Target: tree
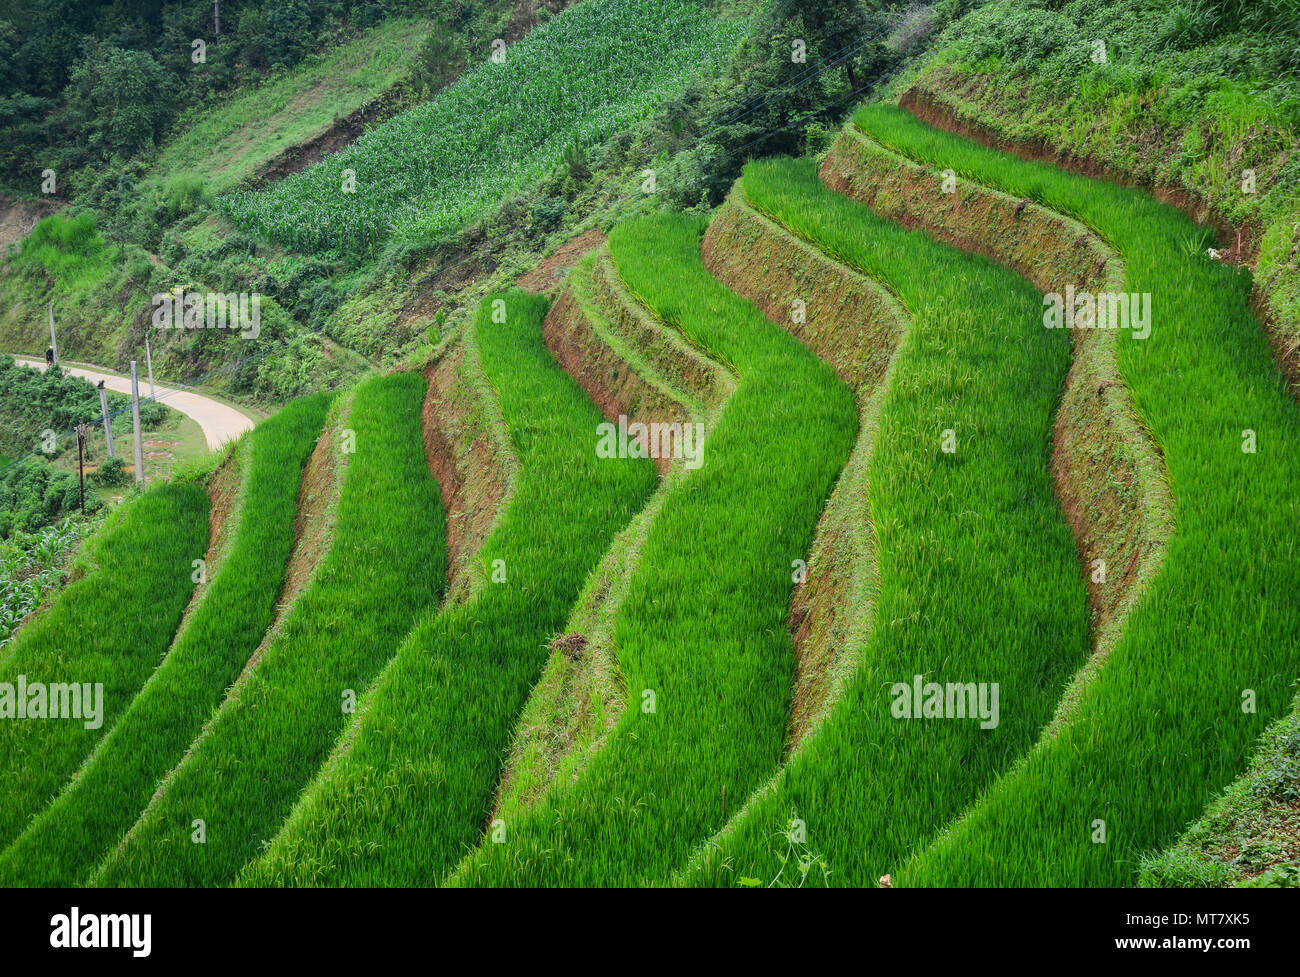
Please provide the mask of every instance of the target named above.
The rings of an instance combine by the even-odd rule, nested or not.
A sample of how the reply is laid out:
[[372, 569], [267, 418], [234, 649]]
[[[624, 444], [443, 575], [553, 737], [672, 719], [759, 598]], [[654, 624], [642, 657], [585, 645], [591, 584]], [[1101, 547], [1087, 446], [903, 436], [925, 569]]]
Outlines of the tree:
[[850, 88], [855, 91], [859, 86], [855, 64], [857, 56], [848, 52], [864, 44], [872, 22], [867, 9], [859, 0], [774, 0], [771, 17], [778, 24], [789, 23], [800, 17], [809, 37], [805, 38], [810, 49], [815, 47], [822, 53], [822, 64], [834, 63], [842, 59], [848, 75]]
[[121, 49], [112, 44], [88, 42], [83, 61], [74, 68], [67, 92], [69, 110], [85, 132], [87, 143], [105, 158], [117, 154], [129, 157], [154, 144], [170, 121], [175, 109], [175, 79], [146, 53]]

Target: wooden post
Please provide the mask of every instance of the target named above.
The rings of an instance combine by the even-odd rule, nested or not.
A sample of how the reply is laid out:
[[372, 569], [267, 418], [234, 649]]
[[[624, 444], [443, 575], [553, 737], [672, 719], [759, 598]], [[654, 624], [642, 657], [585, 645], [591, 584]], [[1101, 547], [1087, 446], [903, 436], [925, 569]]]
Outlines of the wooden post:
[[80, 509], [83, 520], [85, 516], [85, 497], [84, 484], [85, 480], [83, 451], [88, 430], [88, 424], [79, 421], [75, 426], [78, 444], [79, 477], [80, 483]]
[[153, 374], [152, 371], [151, 350], [147, 332], [145, 337], [146, 341], [147, 369], [150, 386], [150, 399], [156, 401], [156, 397]]
[[132, 413], [134, 433], [134, 448], [135, 476], [137, 485], [140, 489], [144, 489], [144, 468], [139, 407], [138, 370], [137, 361], [132, 360], [130, 364], [131, 381]]
[[100, 398], [106, 441], [106, 453], [108, 458], [115, 458], [115, 448], [104, 383], [102, 379], [97, 385]]
[[52, 301], [48, 306], [49, 323], [51, 338], [51, 348], [53, 352], [53, 363], [58, 364], [58, 357], [57, 342], [55, 332], [55, 324], [52, 306]]

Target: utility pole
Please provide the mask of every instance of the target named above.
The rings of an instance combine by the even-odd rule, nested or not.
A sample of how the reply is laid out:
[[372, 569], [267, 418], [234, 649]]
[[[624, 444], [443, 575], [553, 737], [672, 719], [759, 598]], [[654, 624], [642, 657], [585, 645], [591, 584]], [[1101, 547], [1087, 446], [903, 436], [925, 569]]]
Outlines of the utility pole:
[[137, 369], [137, 361], [131, 361], [130, 367], [131, 379], [132, 413], [134, 432], [134, 447], [135, 477], [137, 485], [140, 489], [144, 489], [144, 467], [142, 446]]
[[220, 23], [219, 0], [214, 0], [214, 12], [215, 34], [219, 36], [220, 32]]
[[99, 394], [106, 440], [106, 451], [108, 459], [115, 457], [115, 449], [104, 381], [100, 380], [97, 386]]
[[150, 400], [156, 400], [156, 396], [154, 384], [154, 380], [152, 371], [151, 350], [147, 332], [145, 337], [146, 341], [147, 368], [150, 385]]
[[57, 343], [55, 333], [55, 323], [52, 306], [52, 301], [48, 306], [49, 323], [51, 338], [51, 348], [53, 352], [53, 363], [57, 365], [58, 357]]
[[85, 516], [85, 493], [84, 484], [85, 480], [84, 463], [84, 447], [89, 428], [85, 422], [78, 422], [75, 426], [78, 444], [78, 453], [80, 488], [80, 509], [83, 520]]

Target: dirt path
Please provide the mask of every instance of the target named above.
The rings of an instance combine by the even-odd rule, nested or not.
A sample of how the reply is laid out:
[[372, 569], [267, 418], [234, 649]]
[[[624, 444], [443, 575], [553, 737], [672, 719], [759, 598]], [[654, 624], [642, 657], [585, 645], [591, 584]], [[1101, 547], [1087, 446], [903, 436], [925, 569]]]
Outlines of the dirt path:
[[[252, 419], [236, 409], [221, 402], [197, 393], [155, 383], [156, 398], [159, 402], [189, 416], [198, 423], [203, 432], [209, 448], [213, 449], [251, 429], [255, 425]], [[80, 367], [62, 366], [66, 372], [97, 384], [102, 379], [106, 388], [115, 392], [130, 393], [130, 378]], [[38, 369], [44, 369], [43, 361], [15, 356], [15, 363]], [[142, 397], [147, 396], [149, 389], [148, 380], [143, 378], [139, 382]]]

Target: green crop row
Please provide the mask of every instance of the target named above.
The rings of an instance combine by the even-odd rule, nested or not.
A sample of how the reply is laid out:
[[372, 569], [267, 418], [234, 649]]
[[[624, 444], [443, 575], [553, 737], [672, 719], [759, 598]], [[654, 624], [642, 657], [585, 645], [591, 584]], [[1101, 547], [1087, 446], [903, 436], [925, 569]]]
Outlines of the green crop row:
[[[1090, 650], [1089, 614], [1073, 541], [1054, 497], [1049, 470], [1053, 414], [1071, 358], [1067, 336], [1043, 330], [1039, 293], [1016, 274], [882, 219], [865, 207], [823, 187], [811, 160], [781, 160], [747, 165], [741, 185], [746, 202], [848, 265], [882, 282], [899, 296], [912, 318], [881, 408], [877, 443], [867, 475], [878, 542], [880, 587], [874, 627], [843, 698], [770, 786], [694, 861], [686, 880], [697, 883], [873, 885], [915, 846], [926, 841], [1026, 750], [1051, 716], [1059, 693]], [[949, 683], [986, 687], [985, 714], [926, 718], [915, 714], [915, 678], [947, 688]], [[900, 714], [897, 685], [906, 685], [910, 714]], [[999, 691], [994, 715], [992, 685]]]
[[[483, 302], [474, 325], [485, 375], [494, 388], [521, 465], [506, 510], [477, 557], [486, 581], [473, 600], [429, 618], [415, 629], [373, 691], [344, 750], [324, 770], [264, 857], [243, 873], [242, 881], [253, 884], [397, 885], [436, 881], [468, 850], [481, 842], [513, 727], [547, 659], [547, 643], [563, 625], [583, 583], [620, 528], [641, 508], [655, 485], [654, 467], [647, 459], [602, 459], [596, 452], [601, 413], [547, 352], [540, 332], [547, 305], [544, 298], [513, 292]], [[504, 323], [493, 319], [497, 299], [504, 301]]]
[[423, 452], [420, 419], [425, 383], [418, 374], [404, 373], [372, 378], [356, 388], [345, 430], [330, 432], [344, 470], [334, 539], [324, 560], [277, 633], [240, 679], [135, 825], [91, 880], [104, 885], [212, 885], [228, 883], [279, 827], [300, 792], [320, 768], [355, 705], [423, 611], [438, 602], [446, 580], [445, 516]]
[[[208, 499], [202, 487], [192, 483], [171, 483], [152, 489], [113, 514], [80, 560], [93, 568], [67, 587], [55, 604], [30, 623], [0, 657], [0, 846], [11, 844], [35, 813], [45, 807], [126, 707], [165, 654], [193, 590], [192, 561], [204, 557], [208, 533]], [[44, 717], [55, 696], [64, 718], [33, 718], [38, 701]], [[74, 702], [72, 690], [52, 687], [77, 684]], [[26, 695], [18, 687], [20, 678], [27, 684]], [[74, 710], [86, 718], [67, 718]], [[94, 690], [102, 684], [102, 699]]]
[[573, 782], [561, 785], [517, 823], [508, 824], [503, 842], [485, 844], [459, 871], [454, 881], [471, 884], [620, 885], [664, 880], [690, 850], [724, 824], [728, 802], [735, 808], [781, 761], [792, 686], [792, 641], [787, 623], [796, 561], [806, 556], [818, 517], [853, 444], [858, 419], [851, 393], [827, 365], [708, 275], [700, 256], [701, 220], [664, 215], [620, 225], [609, 242], [620, 277], [651, 310], [692, 344], [734, 367], [741, 379], [708, 437], [701, 465], [664, 498], [614, 625], [614, 638], [628, 705], [607, 740]]
[[597, 140], [641, 116], [703, 72], [721, 69], [745, 26], [740, 22], [714, 22], [696, 0], [606, 0], [576, 5], [468, 73], [427, 102], [384, 123], [338, 153], [264, 191], [240, 191], [223, 198], [220, 205], [233, 222], [291, 248], [315, 250], [367, 250], [392, 235], [409, 240], [426, 240], [456, 229], [486, 212], [494, 200], [538, 181], [558, 163], [571, 143]]
[[1208, 257], [1209, 231], [1144, 193], [1023, 160], [929, 128], [893, 107], [869, 106], [854, 118], [866, 133], [905, 156], [1034, 200], [1087, 223], [1125, 257], [1127, 290], [1151, 294], [1152, 322], [1148, 339], [1119, 342], [1119, 364], [1145, 422], [1163, 451], [1176, 504], [1176, 531], [1162, 569], [1096, 678], [1085, 688], [1070, 722], [1053, 738], [1038, 745], [1015, 771], [989, 791], [957, 826], [901, 873], [909, 884], [1119, 885], [1133, 882], [1140, 853], [1167, 844], [1243, 767], [1252, 744], [1290, 704], [1300, 659], [1300, 409], [1287, 394], [1250, 303], [1250, 275]]
[[331, 397], [323, 394], [297, 400], [255, 429], [237, 450], [245, 451], [240, 492], [230, 515], [232, 544], [166, 658], [67, 788], [0, 857], [0, 884], [65, 886], [83, 882], [146, 807], [159, 781], [182, 757], [262, 639], [273, 618], [293, 540], [302, 470], [323, 428]]

